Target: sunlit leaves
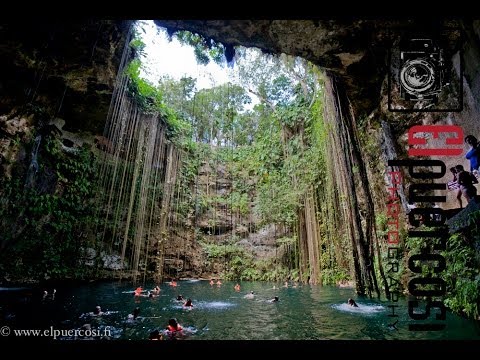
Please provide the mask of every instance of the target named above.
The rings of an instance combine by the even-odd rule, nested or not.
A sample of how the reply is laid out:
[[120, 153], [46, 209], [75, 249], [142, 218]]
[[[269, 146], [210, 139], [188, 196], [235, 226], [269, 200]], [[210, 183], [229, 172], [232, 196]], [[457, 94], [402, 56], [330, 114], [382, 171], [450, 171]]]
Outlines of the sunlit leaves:
[[211, 60], [220, 65], [221, 65], [225, 62], [224, 52], [225, 50], [223, 44], [215, 42], [213, 39], [208, 39], [198, 34], [196, 34], [186, 31], [180, 31], [175, 33], [176, 38], [183, 44], [187, 44], [193, 47], [195, 56], [198, 63], [202, 65], [207, 65]]

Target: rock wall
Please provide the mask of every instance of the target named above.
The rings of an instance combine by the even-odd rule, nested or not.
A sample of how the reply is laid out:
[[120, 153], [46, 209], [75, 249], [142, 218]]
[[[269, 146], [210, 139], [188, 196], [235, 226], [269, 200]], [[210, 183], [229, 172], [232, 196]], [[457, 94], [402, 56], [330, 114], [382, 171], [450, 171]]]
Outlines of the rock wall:
[[[226, 265], [223, 257], [209, 259], [202, 244], [213, 244], [221, 246], [230, 245], [237, 246], [244, 249], [256, 259], [269, 259], [282, 254], [276, 252], [276, 239], [285, 235], [285, 230], [272, 224], [261, 226], [260, 221], [255, 215], [254, 209], [255, 193], [249, 193], [249, 213], [243, 215], [233, 209], [228, 199], [232, 191], [232, 180], [225, 163], [211, 159], [202, 161], [198, 171], [198, 175], [192, 187], [192, 194], [194, 198], [191, 211], [185, 223], [178, 223], [171, 234], [165, 248], [165, 275], [172, 277], [198, 277], [209, 278], [221, 277], [228, 263]], [[170, 216], [173, 223], [175, 216], [174, 212]]]

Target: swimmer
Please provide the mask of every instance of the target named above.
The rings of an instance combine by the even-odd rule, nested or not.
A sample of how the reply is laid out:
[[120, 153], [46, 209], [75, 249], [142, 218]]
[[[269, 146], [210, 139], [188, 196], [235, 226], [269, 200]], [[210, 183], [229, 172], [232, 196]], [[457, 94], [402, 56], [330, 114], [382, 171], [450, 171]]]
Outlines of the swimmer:
[[192, 301], [189, 297], [187, 300], [183, 305], [185, 307], [193, 307]]
[[274, 297], [274, 298], [269, 301], [273, 303], [275, 302], [278, 302], [279, 301], [279, 297], [277, 296]]
[[178, 336], [182, 336], [183, 334], [183, 327], [179, 324], [175, 318], [170, 318], [166, 329], [170, 339], [174, 339]]
[[96, 306], [94, 311], [93, 314], [95, 316], [99, 316], [103, 315], [103, 313], [100, 306]]
[[154, 295], [158, 295], [160, 294], [160, 290], [159, 286], [157, 286], [152, 290], [152, 294]]
[[147, 294], [148, 297], [151, 298], [158, 297], [159, 295], [149, 291]]
[[355, 301], [351, 298], [349, 298], [347, 302], [350, 306], [357, 307], [358, 307], [358, 306]]
[[240, 285], [238, 283], [234, 286], [234, 290], [238, 292], [240, 291]]
[[134, 296], [141, 296], [143, 290], [142, 287], [137, 287], [137, 289], [135, 289], [134, 294]]
[[244, 298], [249, 299], [254, 299], [254, 293], [252, 290], [250, 293], [245, 295]]
[[182, 295], [181, 294], [177, 296], [176, 300], [179, 301], [183, 301], [184, 299]]
[[128, 316], [128, 320], [136, 320], [139, 315], [140, 311], [140, 308], [138, 307], [136, 307], [133, 312], [133, 314], [129, 314]]
[[52, 293], [50, 294], [45, 290], [44, 289], [42, 300], [44, 300], [48, 299], [53, 300], [55, 299], [56, 289], [53, 289]]

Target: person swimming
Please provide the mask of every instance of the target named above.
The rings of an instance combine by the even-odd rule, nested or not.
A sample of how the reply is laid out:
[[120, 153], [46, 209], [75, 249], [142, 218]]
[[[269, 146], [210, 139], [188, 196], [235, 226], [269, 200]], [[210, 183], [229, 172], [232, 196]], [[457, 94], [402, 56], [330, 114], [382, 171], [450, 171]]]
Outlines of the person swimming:
[[128, 316], [128, 320], [136, 320], [138, 317], [140, 313], [140, 308], [138, 307], [136, 307], [133, 312], [133, 314], [129, 314]]
[[42, 300], [47, 300], [47, 299], [51, 300], [55, 300], [56, 289], [53, 289], [52, 293], [50, 294], [45, 290], [44, 289]]
[[244, 298], [249, 299], [254, 299], [254, 295], [255, 296], [253, 291], [249, 292], [251, 293], [245, 295]]
[[189, 297], [183, 305], [185, 307], [193, 307], [192, 301]]
[[170, 339], [174, 339], [178, 336], [184, 335], [183, 334], [183, 328], [178, 322], [176, 318], [170, 318], [166, 330], [167, 334], [167, 336], [168, 334]]
[[160, 293], [160, 288], [161, 287], [157, 286], [152, 290], [152, 294], [155, 295], [159, 295]]
[[347, 302], [350, 306], [357, 307], [358, 307], [358, 306], [355, 301], [351, 298], [349, 298]]
[[152, 291], [153, 292], [148, 291], [147, 296], [150, 298], [158, 297], [159, 295], [155, 293]]
[[234, 290], [238, 292], [240, 291], [240, 285], [238, 283], [234, 286]]
[[100, 306], [96, 306], [94, 312], [93, 310], [93, 315], [95, 316], [99, 316], [103, 315], [103, 313]]
[[276, 296], [271, 300], [269, 301], [273, 303], [274, 302], [278, 302], [279, 301], [279, 297], [277, 296]]
[[178, 301], [183, 301], [184, 299], [182, 295], [180, 294], [179, 294], [176, 299]]
[[134, 296], [141, 296], [143, 291], [142, 287], [137, 287], [134, 292]]

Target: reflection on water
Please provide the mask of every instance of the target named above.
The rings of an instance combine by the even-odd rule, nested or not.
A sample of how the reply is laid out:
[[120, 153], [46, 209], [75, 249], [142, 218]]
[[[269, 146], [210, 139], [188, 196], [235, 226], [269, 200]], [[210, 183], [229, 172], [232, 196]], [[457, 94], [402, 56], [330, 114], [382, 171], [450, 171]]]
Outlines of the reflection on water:
[[[186, 340], [261, 340], [278, 339], [282, 340], [331, 339], [480, 339], [480, 328], [478, 322], [461, 318], [452, 314], [447, 314], [447, 327], [444, 331], [420, 332], [408, 331], [408, 324], [415, 322], [409, 319], [406, 299], [401, 299], [395, 312], [400, 316], [392, 321], [387, 303], [366, 298], [356, 297], [352, 289], [303, 285], [296, 288], [282, 288], [282, 284], [242, 282], [240, 293], [234, 290], [235, 282], [226, 282], [221, 286], [210, 286], [208, 281], [178, 281], [178, 287], [172, 287], [165, 283], [160, 285], [161, 290], [158, 297], [134, 296], [133, 291], [137, 286], [126, 282], [93, 283], [72, 287], [58, 287], [55, 299], [42, 302], [43, 289], [19, 289], [0, 292], [1, 321], [14, 328], [47, 328], [51, 326], [60, 329], [82, 329], [109, 330], [109, 339], [148, 339], [150, 333], [156, 330], [163, 334], [170, 318], [176, 318], [183, 327]], [[184, 299], [192, 298], [193, 308], [185, 308], [182, 301], [175, 300], [180, 293]], [[141, 309], [136, 320], [127, 318], [137, 306]], [[90, 316], [98, 304], [104, 313], [100, 316]], [[346, 304], [347, 298], [354, 298], [359, 308]], [[153, 289], [158, 284], [148, 283], [143, 286], [145, 291]], [[254, 300], [245, 298], [252, 290], [255, 295]], [[65, 336], [60, 338], [65, 340], [80, 339], [77, 337]], [[269, 302], [275, 296], [280, 297], [278, 302]]]

